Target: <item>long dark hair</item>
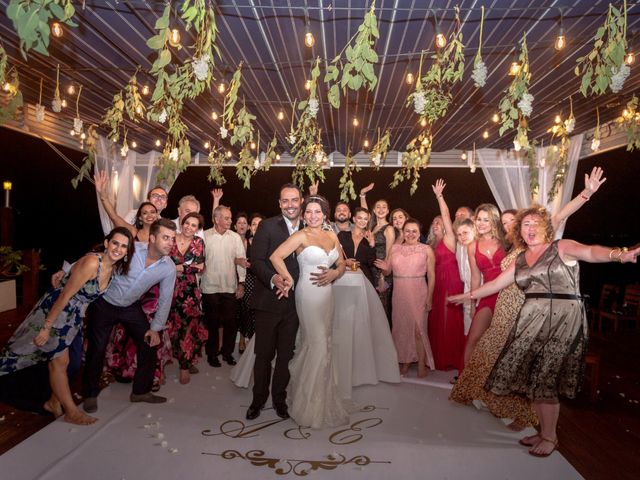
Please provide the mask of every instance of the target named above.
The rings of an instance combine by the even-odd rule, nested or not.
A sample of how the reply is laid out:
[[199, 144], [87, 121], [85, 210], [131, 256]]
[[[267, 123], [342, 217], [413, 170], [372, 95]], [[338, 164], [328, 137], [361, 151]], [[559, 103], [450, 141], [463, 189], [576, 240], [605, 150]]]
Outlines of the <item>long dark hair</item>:
[[139, 207], [139, 208], [136, 213], [134, 226], [139, 230], [143, 228], [143, 225], [141, 220], [140, 219], [141, 214], [144, 207], [149, 205], [153, 207], [157, 215], [157, 208], [150, 202], [143, 202]]
[[[133, 236], [129, 230], [125, 227], [115, 227], [105, 236], [104, 240], [108, 242], [117, 234], [125, 236], [128, 240], [127, 252], [125, 256], [116, 262], [113, 267], [115, 273], [125, 275], [129, 272], [130, 263], [135, 252], [135, 241]], [[104, 251], [105, 247], [101, 244], [95, 247], [93, 251], [97, 252]]]

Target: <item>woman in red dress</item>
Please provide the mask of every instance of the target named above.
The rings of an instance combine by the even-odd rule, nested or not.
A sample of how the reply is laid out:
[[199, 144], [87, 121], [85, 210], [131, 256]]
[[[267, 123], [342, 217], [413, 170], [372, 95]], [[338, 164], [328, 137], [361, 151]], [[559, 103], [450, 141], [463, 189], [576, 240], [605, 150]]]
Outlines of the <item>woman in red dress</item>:
[[456, 254], [456, 239], [447, 204], [443, 196], [443, 192], [446, 185], [441, 178], [432, 187], [440, 208], [440, 216], [435, 217], [432, 223], [428, 240], [435, 252], [435, 274], [436, 278], [433, 299], [433, 304], [428, 323], [428, 335], [433, 353], [436, 370], [461, 369], [464, 347], [464, 324], [463, 309], [458, 305], [447, 303], [446, 298], [454, 293], [458, 294], [464, 292], [464, 284], [460, 278]]
[[[499, 209], [494, 205], [490, 204], [482, 204], [476, 208], [474, 217], [477, 241], [467, 247], [471, 273], [471, 294], [484, 283], [491, 281], [501, 274], [501, 261], [506, 256], [504, 232], [501, 222]], [[478, 341], [490, 324], [497, 299], [497, 293], [483, 298], [474, 307], [472, 303], [472, 323], [467, 337], [467, 341], [464, 353], [464, 364], [468, 362]]]

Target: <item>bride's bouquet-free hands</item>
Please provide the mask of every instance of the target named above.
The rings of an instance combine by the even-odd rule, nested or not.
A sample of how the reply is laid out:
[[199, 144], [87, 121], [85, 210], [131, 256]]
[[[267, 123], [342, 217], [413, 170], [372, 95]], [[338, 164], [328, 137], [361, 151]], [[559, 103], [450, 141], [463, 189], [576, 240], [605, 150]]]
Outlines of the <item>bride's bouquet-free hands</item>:
[[290, 275], [284, 276], [278, 274], [274, 276], [273, 281], [278, 299], [284, 298], [288, 298], [289, 291], [293, 288], [293, 280]]

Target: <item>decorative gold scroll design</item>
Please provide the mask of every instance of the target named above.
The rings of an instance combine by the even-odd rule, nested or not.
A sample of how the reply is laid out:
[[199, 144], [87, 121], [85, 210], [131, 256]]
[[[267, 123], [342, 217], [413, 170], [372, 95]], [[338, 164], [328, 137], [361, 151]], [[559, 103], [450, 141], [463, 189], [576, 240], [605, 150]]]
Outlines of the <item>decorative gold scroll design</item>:
[[203, 455], [213, 455], [222, 457], [224, 459], [229, 460], [240, 458], [249, 462], [255, 466], [263, 467], [265, 466], [273, 470], [277, 475], [287, 475], [292, 473], [297, 476], [305, 476], [314, 471], [323, 470], [333, 470], [340, 466], [352, 464], [362, 467], [372, 464], [391, 463], [390, 461], [379, 461], [373, 460], [364, 455], [358, 455], [348, 459], [343, 455], [335, 453], [327, 456], [326, 459], [314, 460], [288, 459], [282, 459], [265, 457], [265, 452], [261, 450], [251, 450], [243, 454], [235, 450], [225, 450], [221, 454], [215, 453], [203, 452]]
[[210, 429], [204, 430], [200, 433], [204, 436], [213, 436], [224, 435], [231, 438], [250, 438], [259, 436], [254, 433], [272, 426], [286, 421], [286, 419], [279, 419], [277, 420], [273, 420], [261, 422], [255, 424], [249, 425], [240, 420], [229, 420], [222, 423], [219, 428], [220, 431], [215, 433]]

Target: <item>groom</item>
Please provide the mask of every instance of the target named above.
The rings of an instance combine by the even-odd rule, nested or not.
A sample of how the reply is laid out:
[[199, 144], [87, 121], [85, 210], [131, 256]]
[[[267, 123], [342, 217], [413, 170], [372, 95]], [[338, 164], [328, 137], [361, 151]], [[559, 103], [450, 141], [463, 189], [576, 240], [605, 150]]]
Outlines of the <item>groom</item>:
[[[249, 421], [258, 417], [268, 398], [270, 383], [272, 403], [277, 415], [284, 419], [289, 418], [286, 400], [286, 389], [290, 377], [288, 364], [293, 356], [296, 335], [298, 328], [298, 320], [295, 304], [295, 295], [282, 296], [283, 292], [291, 288], [275, 270], [269, 260], [270, 256], [279, 245], [300, 228], [300, 212], [302, 200], [302, 191], [294, 184], [287, 184], [280, 188], [279, 205], [283, 214], [261, 221], [251, 246], [251, 267], [257, 278], [251, 300], [251, 306], [255, 311], [255, 354], [253, 400], [245, 415]], [[296, 283], [299, 275], [299, 265], [293, 253], [285, 259], [286, 266]], [[271, 366], [275, 355], [276, 362], [272, 381]]]

